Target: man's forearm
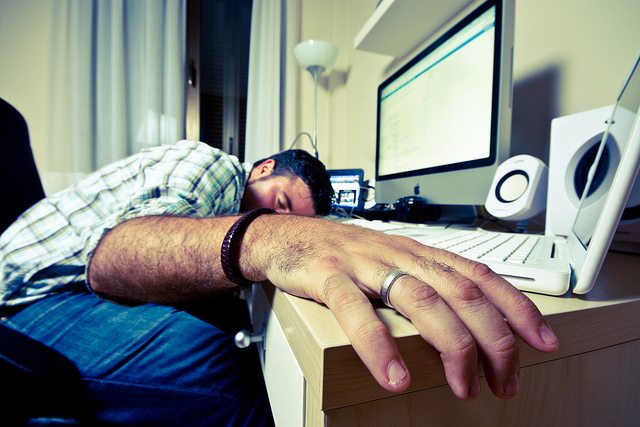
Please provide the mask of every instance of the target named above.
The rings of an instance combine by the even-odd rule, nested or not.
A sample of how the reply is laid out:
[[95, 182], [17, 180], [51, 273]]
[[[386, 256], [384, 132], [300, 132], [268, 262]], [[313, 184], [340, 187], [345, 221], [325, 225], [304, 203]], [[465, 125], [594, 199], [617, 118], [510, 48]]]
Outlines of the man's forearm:
[[[394, 392], [406, 390], [410, 382], [409, 374], [392, 336], [366, 297], [377, 296], [390, 273], [400, 269], [403, 273], [387, 296], [399, 312], [411, 320], [423, 337], [441, 354], [447, 379], [456, 396], [466, 399], [474, 397], [480, 390], [478, 364], [482, 362], [487, 381], [492, 391], [501, 398], [511, 398], [517, 393], [519, 360], [516, 334], [539, 351], [555, 351], [559, 342], [532, 301], [484, 265], [443, 250], [428, 247], [406, 237], [389, 235], [325, 220], [289, 215], [265, 215], [255, 219], [247, 228], [237, 255], [240, 274], [252, 281], [268, 280], [284, 292], [321, 302], [331, 310], [358, 354], [381, 386]], [[159, 217], [146, 217], [125, 222], [108, 233], [95, 251], [89, 267], [89, 283], [98, 292], [120, 299], [143, 301], [174, 302], [236, 287], [225, 277], [220, 262], [220, 248], [225, 235], [238, 217], [204, 219]]]
[[[95, 291], [109, 297], [134, 301], [174, 302], [235, 288], [223, 273], [220, 262], [220, 250], [224, 235], [238, 217], [196, 218], [154, 216], [138, 218], [122, 223], [105, 235], [92, 256], [88, 271], [89, 284]], [[247, 270], [254, 277], [248, 277], [256, 281], [265, 279], [255, 273], [260, 270], [249, 264]]]

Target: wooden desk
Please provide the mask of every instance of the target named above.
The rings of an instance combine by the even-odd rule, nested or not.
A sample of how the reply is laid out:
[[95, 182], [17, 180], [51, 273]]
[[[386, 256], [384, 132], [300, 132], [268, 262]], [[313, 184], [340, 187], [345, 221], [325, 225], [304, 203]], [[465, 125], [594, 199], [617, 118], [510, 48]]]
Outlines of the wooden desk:
[[[586, 296], [556, 297], [528, 294], [542, 312], [560, 339], [560, 350], [551, 354], [542, 354], [521, 343], [520, 395], [508, 402], [493, 397], [485, 382], [481, 395], [473, 401], [462, 401], [453, 396], [446, 383], [439, 355], [421, 339], [411, 323], [391, 309], [381, 307], [376, 311], [389, 327], [411, 372], [412, 384], [408, 391], [399, 395], [386, 392], [373, 379], [355, 353], [330, 311], [321, 305], [276, 291], [271, 293], [271, 318], [275, 317], [281, 327], [297, 366], [288, 368], [270, 347], [268, 329], [266, 344], [266, 361], [271, 353], [282, 365], [267, 378], [267, 383], [285, 381], [287, 373], [301, 372], [303, 393], [301, 412], [306, 426], [408, 426], [412, 425], [535, 426], [545, 425], [584, 426], [640, 425], [640, 265], [640, 257], [611, 252], [608, 257], [594, 290]], [[289, 387], [286, 399], [290, 405], [296, 387]], [[276, 404], [274, 412], [282, 407]]]

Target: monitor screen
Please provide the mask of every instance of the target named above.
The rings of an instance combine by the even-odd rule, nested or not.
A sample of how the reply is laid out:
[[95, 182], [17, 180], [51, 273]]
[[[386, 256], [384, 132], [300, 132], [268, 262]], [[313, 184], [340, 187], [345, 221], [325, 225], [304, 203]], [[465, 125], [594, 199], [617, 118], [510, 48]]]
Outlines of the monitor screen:
[[334, 193], [332, 200], [332, 208], [343, 208], [350, 209], [354, 208], [361, 209], [363, 206], [362, 189], [364, 174], [363, 169], [336, 169], [332, 170], [328, 170], [332, 187], [333, 187]]
[[377, 155], [376, 160], [376, 201], [391, 202], [400, 197], [415, 194], [416, 190], [431, 203], [450, 204], [484, 204], [497, 165], [508, 156], [511, 111], [510, 106], [512, 38], [512, 10], [509, 14], [509, 25], [505, 24], [505, 7], [511, 1], [489, 0], [456, 21], [448, 30], [416, 55], [378, 87]]

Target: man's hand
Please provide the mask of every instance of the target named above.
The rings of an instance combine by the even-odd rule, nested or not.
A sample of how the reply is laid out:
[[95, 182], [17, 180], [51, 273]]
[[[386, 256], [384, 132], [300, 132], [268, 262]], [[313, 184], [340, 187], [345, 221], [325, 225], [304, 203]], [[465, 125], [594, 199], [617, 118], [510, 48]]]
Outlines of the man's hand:
[[267, 254], [262, 270], [273, 284], [285, 292], [312, 299], [329, 306], [358, 354], [380, 385], [389, 391], [403, 391], [410, 385], [409, 373], [388, 330], [377, 316], [368, 298], [377, 297], [384, 279], [389, 272], [399, 268], [409, 274], [399, 277], [390, 291], [389, 298], [394, 307], [414, 324], [423, 339], [440, 352], [448, 382], [456, 396], [465, 399], [474, 397], [480, 390], [478, 367], [481, 360], [490, 389], [500, 398], [511, 398], [518, 392], [519, 357], [516, 335], [538, 350], [547, 352], [557, 350], [559, 342], [535, 306], [526, 296], [484, 265], [445, 251], [424, 246], [409, 238], [387, 235], [358, 227], [314, 219], [283, 216], [269, 219], [271, 229], [268, 241], [254, 242], [245, 254], [251, 257], [254, 249]]
[[[468, 399], [478, 394], [480, 389], [478, 366], [481, 361], [490, 389], [500, 398], [511, 398], [517, 393], [519, 362], [516, 334], [535, 349], [546, 352], [557, 350], [559, 343], [535, 306], [527, 297], [484, 265], [441, 250], [424, 246], [409, 238], [388, 235], [362, 228], [319, 219], [286, 215], [267, 215], [258, 218], [249, 226], [242, 241], [239, 261], [242, 274], [255, 282], [268, 280], [285, 292], [326, 304], [334, 314], [358, 354], [379, 384], [387, 390], [398, 392], [406, 389], [410, 382], [409, 373], [390, 333], [374, 311], [369, 298], [378, 297], [383, 280], [391, 271], [399, 269], [408, 273], [398, 279], [390, 290], [389, 298], [394, 307], [414, 324], [422, 337], [440, 353], [449, 385], [458, 397]], [[89, 266], [89, 282], [94, 290], [115, 299], [141, 301], [174, 302], [236, 287], [223, 275], [219, 257], [221, 244], [225, 234], [237, 217], [210, 218], [144, 217], [122, 223], [107, 234], [95, 251]]]

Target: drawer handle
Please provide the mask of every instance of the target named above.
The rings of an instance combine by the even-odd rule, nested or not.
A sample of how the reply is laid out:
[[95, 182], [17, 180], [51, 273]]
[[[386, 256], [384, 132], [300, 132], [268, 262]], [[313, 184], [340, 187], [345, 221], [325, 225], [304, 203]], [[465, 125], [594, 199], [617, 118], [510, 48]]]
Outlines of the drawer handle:
[[241, 330], [235, 335], [234, 339], [235, 345], [239, 348], [245, 348], [252, 344], [256, 342], [260, 342], [264, 340], [264, 333], [251, 334], [248, 330]]

